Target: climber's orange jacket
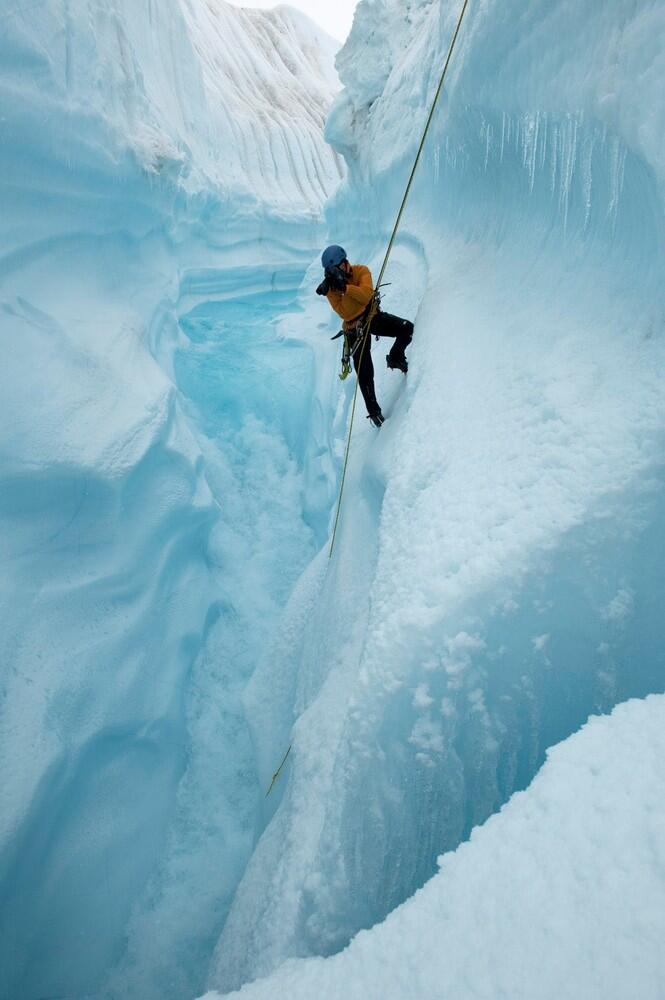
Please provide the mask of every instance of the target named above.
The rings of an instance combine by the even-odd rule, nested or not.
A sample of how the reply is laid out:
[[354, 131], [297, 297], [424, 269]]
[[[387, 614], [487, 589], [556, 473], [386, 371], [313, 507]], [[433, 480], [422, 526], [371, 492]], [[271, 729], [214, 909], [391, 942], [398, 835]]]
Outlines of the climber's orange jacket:
[[351, 265], [351, 272], [348, 285], [345, 293], [331, 290], [327, 293], [327, 298], [332, 308], [344, 321], [344, 330], [350, 330], [364, 313], [374, 294], [374, 290], [371, 272], [365, 265]]

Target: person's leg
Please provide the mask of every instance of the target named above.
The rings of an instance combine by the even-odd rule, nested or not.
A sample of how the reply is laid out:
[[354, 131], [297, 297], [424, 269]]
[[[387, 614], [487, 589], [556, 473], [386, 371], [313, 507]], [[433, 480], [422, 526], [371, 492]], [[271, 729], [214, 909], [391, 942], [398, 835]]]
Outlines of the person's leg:
[[393, 337], [395, 341], [387, 357], [388, 365], [403, 368], [406, 362], [405, 352], [412, 340], [414, 328], [413, 324], [409, 321], [393, 315], [379, 311], [372, 322], [372, 334], [381, 337]]
[[371, 417], [381, 412], [375, 393], [374, 378], [374, 368], [371, 353], [371, 338], [367, 337], [364, 349], [361, 343], [353, 355], [354, 366], [358, 376], [359, 387], [364, 399], [368, 413]]

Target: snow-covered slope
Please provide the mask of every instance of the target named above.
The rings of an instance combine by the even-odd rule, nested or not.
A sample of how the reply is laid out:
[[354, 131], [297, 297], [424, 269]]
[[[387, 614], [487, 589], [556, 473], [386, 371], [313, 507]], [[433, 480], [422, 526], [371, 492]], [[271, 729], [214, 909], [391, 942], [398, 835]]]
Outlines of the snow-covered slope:
[[253, 1000], [309, 1000], [317, 995], [331, 1000], [489, 1000], [504, 996], [520, 1000], [623, 1000], [630, 996], [658, 1000], [665, 992], [665, 966], [660, 948], [665, 930], [665, 808], [665, 775], [662, 764], [665, 747], [665, 697], [653, 697], [619, 706], [610, 717], [592, 719], [580, 732], [548, 753], [548, 761], [527, 792], [518, 794], [455, 852], [439, 858], [440, 873], [374, 931], [360, 933], [339, 957], [288, 962], [272, 976], [230, 995]]
[[[377, 923], [435, 874], [437, 855], [454, 848], [534, 776], [551, 746], [621, 700], [664, 690], [662, 619], [665, 501], [663, 473], [665, 302], [663, 293], [665, 161], [663, 93], [665, 11], [659, 2], [575, 5], [562, 0], [517, 3], [472, 3], [390, 268], [384, 307], [417, 320], [408, 379], [381, 371], [377, 391], [389, 419], [378, 436], [358, 419], [337, 551], [329, 568], [323, 551], [300, 582], [270, 662], [255, 675], [246, 701], [266, 782], [292, 738], [294, 745], [270, 822], [248, 865], [218, 947], [209, 985], [227, 991], [270, 971], [289, 958], [339, 952], [358, 931]], [[460, 7], [456, 4], [376, 0], [359, 4], [352, 35], [337, 61], [345, 88], [328, 119], [327, 136], [348, 158], [349, 178], [328, 206], [329, 237], [377, 272]], [[340, 446], [349, 409], [339, 406], [335, 425]], [[326, 321], [325, 307], [312, 302], [307, 320]], [[644, 962], [653, 967], [652, 939], [644, 938]], [[278, 694], [268, 701], [264, 691], [279, 676]]]
[[[269, 313], [285, 307], [321, 239], [321, 202], [340, 180], [340, 163], [322, 140], [321, 124], [336, 86], [331, 42], [295, 11], [253, 12], [196, 0], [48, 0], [10, 5], [0, 16], [0, 341], [0, 645], [2, 666], [0, 884], [0, 996], [86, 996], [100, 989], [110, 966], [117, 967], [108, 988], [125, 997], [184, 996], [202, 988], [208, 958], [251, 846], [260, 791], [239, 694], [291, 584], [312, 554], [311, 528], [301, 519], [301, 461], [287, 426], [300, 423], [314, 384], [306, 352], [283, 350], [275, 362]], [[258, 371], [265, 382], [299, 379], [300, 397], [290, 389], [278, 423], [251, 390]], [[177, 322], [204, 298], [219, 300], [216, 313]], [[196, 414], [203, 400], [217, 403], [220, 417], [204, 426]], [[258, 293], [272, 293], [257, 322]]]

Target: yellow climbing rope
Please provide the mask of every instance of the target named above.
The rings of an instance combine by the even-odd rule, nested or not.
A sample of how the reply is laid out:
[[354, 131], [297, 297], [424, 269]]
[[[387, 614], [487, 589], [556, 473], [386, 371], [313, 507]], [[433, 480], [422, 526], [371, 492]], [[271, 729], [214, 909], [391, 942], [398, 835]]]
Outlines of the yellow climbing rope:
[[292, 749], [292, 745], [290, 745], [280, 765], [277, 770], [273, 775], [271, 785], [266, 794], [266, 798], [269, 797], [275, 785], [278, 780], [283, 769], [290, 754]]
[[[465, 16], [469, 0], [464, 0], [452, 39], [437, 90], [429, 114], [390, 239], [375, 288], [380, 289], [402, 219], [410, 194], [426, 141], [445, 82], [450, 63]], [[332, 559], [337, 535], [344, 493], [357, 400], [359, 383], [357, 378], [352, 405], [350, 422], [333, 532], [328, 559]], [[378, 301], [376, 295], [372, 300], [367, 318], [364, 324], [363, 340], [357, 369], [360, 370], [366, 346], [371, 334], [371, 325], [378, 309]], [[270, 795], [283, 770], [292, 749], [292, 744], [288, 749], [278, 769], [273, 776], [266, 798]]]
[[[445, 82], [451, 60], [468, 6], [469, 0], [464, 0], [439, 83], [427, 120], [425, 127], [387, 249], [376, 285], [377, 290], [381, 287], [394, 244], [410, 194], [426, 141]], [[358, 390], [358, 379], [356, 379], [348, 436], [335, 520], [329, 555], [331, 560], [334, 550], [344, 493], [355, 415]], [[372, 302], [369, 315], [365, 323], [365, 332], [357, 369], [360, 370], [365, 349], [370, 333], [371, 324], [378, 309], [376, 297]]]

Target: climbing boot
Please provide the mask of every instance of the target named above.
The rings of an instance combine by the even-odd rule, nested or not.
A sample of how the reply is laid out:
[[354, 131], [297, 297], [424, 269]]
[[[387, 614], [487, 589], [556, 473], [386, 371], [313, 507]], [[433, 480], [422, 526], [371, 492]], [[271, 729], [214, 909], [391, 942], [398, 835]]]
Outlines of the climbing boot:
[[403, 355], [393, 355], [389, 353], [386, 357], [387, 367], [392, 370], [401, 370], [405, 375], [408, 371], [408, 363], [406, 357]]
[[367, 417], [375, 427], [380, 428], [385, 420], [380, 408], [369, 413]]

